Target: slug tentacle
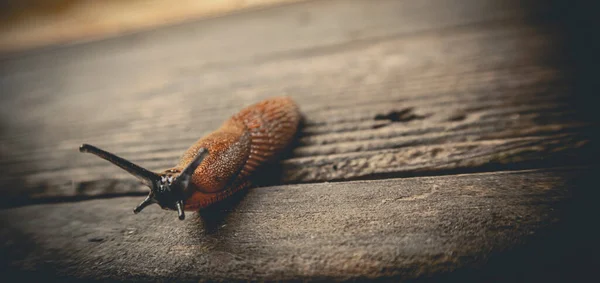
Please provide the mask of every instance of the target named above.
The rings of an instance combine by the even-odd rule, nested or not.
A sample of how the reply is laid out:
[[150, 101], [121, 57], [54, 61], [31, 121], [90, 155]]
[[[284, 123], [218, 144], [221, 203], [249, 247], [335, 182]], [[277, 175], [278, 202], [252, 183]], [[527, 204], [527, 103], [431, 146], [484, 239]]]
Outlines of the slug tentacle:
[[176, 202], [177, 212], [178, 210], [178, 216], [179, 220], [184, 220], [185, 218], [185, 216], [183, 208], [183, 200], [179, 200], [181, 201]]
[[141, 203], [133, 210], [134, 214], [136, 214], [138, 213], [146, 207], [151, 204], [157, 203], [156, 202], [151, 193], [151, 194], [148, 195], [145, 200]]
[[102, 158], [123, 169], [136, 177], [146, 185], [151, 187], [156, 181], [160, 180], [160, 176], [157, 174], [146, 169], [131, 162], [112, 153], [103, 150], [91, 145], [87, 144], [82, 144], [79, 149], [80, 152], [86, 152], [91, 153]]

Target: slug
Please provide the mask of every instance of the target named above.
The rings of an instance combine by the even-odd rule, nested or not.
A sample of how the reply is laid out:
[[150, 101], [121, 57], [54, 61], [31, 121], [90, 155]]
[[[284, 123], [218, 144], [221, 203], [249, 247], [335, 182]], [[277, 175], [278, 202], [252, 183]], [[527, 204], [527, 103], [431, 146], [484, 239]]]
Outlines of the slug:
[[132, 211], [137, 214], [150, 204], [156, 203], [165, 210], [177, 210], [180, 221], [185, 218], [184, 211], [192, 211], [204, 208], [252, 185], [251, 176], [265, 164], [276, 161], [293, 140], [299, 127], [301, 115], [295, 102], [290, 97], [274, 97], [244, 108], [228, 120], [217, 130], [200, 139], [185, 152], [176, 166], [157, 173], [150, 171], [116, 155], [88, 144], [81, 145], [79, 151], [91, 153], [116, 165], [138, 178], [142, 183], [150, 188], [149, 195]]

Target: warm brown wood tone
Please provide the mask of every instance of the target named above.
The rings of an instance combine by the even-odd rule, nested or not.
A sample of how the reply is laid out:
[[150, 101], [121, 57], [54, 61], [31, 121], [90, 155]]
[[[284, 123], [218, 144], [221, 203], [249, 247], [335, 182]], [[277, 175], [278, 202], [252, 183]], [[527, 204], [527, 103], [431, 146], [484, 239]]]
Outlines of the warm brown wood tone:
[[[205, 224], [195, 215], [183, 222], [173, 220], [176, 212], [166, 213], [158, 207], [149, 207], [137, 216], [128, 212], [140, 199], [131, 197], [60, 204], [36, 205], [0, 211], [0, 219], [28, 219], [28, 221], [4, 221], [0, 232], [2, 242], [15, 241], [3, 247], [5, 253], [13, 255], [13, 262], [18, 269], [25, 270], [35, 265], [39, 273], [25, 274], [24, 279], [50, 271], [77, 278], [162, 280], [173, 278], [189, 281], [205, 279], [231, 280], [314, 279], [339, 279], [388, 277], [406, 279], [450, 271], [478, 262], [497, 260], [486, 251], [504, 251], [527, 242], [548, 240], [534, 235], [562, 219], [564, 211], [557, 209], [568, 200], [575, 181], [584, 176], [583, 172], [559, 170], [478, 174], [322, 184], [266, 187], [251, 190], [233, 211], [221, 219], [208, 218]], [[514, 270], [496, 275], [509, 279]], [[510, 268], [520, 270], [518, 260]], [[539, 264], [529, 263], [532, 269]]]
[[[307, 2], [185, 24], [98, 42], [27, 52], [1, 61], [0, 76], [4, 103], [0, 104], [0, 211], [3, 260], [0, 265], [14, 276], [66, 276], [84, 279], [270, 279], [402, 279], [442, 275], [453, 269], [452, 278], [500, 276], [510, 282], [527, 272], [529, 279], [558, 280], [567, 263], [574, 267], [568, 281], [594, 264], [572, 250], [573, 245], [593, 254], [592, 233], [584, 228], [596, 214], [586, 208], [597, 198], [589, 196], [596, 150], [590, 130], [598, 126], [582, 116], [577, 72], [564, 34], [543, 1], [459, 1], [325, 0]], [[265, 175], [269, 181], [281, 184], [253, 189], [238, 205], [222, 204], [231, 214], [215, 211], [203, 221], [193, 217], [178, 223], [174, 214], [153, 207], [136, 216], [130, 212], [148, 191], [133, 178], [104, 161], [78, 152], [80, 143], [94, 144], [152, 170], [169, 169], [195, 140], [212, 131], [245, 106], [278, 95], [290, 95], [306, 117], [298, 141], [286, 158]]]
[[[34, 54], [5, 61], [4, 76], [9, 93], [2, 107], [4, 117], [2, 176], [4, 194], [39, 198], [69, 196], [88, 196], [141, 193], [147, 190], [104, 161], [80, 155], [76, 149], [83, 142], [95, 144], [153, 170], [169, 169], [195, 140], [216, 128], [239, 109], [269, 96], [288, 94], [298, 102], [307, 119], [299, 145], [283, 164], [282, 180], [287, 183], [373, 178], [382, 174], [410, 175], [417, 171], [454, 170], [478, 171], [494, 162], [500, 169], [518, 163], [530, 163], [542, 157], [553, 160], [545, 166], [573, 164], [572, 156], [587, 148], [589, 140], [579, 134], [588, 125], [575, 119], [567, 99], [571, 91], [557, 53], [557, 35], [540, 27], [526, 25], [521, 19], [524, 12], [515, 6], [476, 1], [447, 10], [427, 9], [396, 1], [380, 1], [376, 6], [363, 1], [318, 1], [159, 30], [137, 35], [134, 43], [125, 38]], [[367, 7], [370, 13], [341, 26], [330, 22], [329, 16], [337, 9], [351, 16]], [[248, 38], [248, 34], [259, 33], [250, 23], [271, 16], [259, 38]], [[408, 8], [422, 10], [425, 16], [416, 20], [402, 17]], [[125, 180], [107, 187], [109, 180]], [[438, 1], [428, 1], [426, 7], [438, 5]], [[474, 18], [457, 16], [463, 12]]]

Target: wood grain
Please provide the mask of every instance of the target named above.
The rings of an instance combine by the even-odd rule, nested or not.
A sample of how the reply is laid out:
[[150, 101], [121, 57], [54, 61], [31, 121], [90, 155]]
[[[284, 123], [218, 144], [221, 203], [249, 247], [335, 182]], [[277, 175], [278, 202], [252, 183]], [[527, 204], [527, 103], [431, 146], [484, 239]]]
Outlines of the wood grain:
[[36, 279], [43, 275], [45, 279], [152, 280], [202, 281], [207, 280], [318, 280], [386, 279], [395, 281], [443, 275], [451, 271], [467, 270], [485, 263], [492, 264], [486, 276], [509, 282], [515, 279], [539, 281], [553, 278], [555, 270], [543, 270], [543, 266], [556, 259], [568, 260], [559, 247], [575, 245], [573, 232], [581, 240], [589, 238], [575, 230], [566, 231], [556, 230], [566, 219], [569, 204], [576, 205], [571, 197], [590, 190], [582, 180], [588, 179], [591, 171], [580, 168], [576, 170], [542, 170], [331, 183], [263, 187], [251, 190], [237, 206], [205, 214], [202, 219], [195, 215], [183, 222], [176, 220], [175, 212], [168, 213], [153, 205], [137, 216], [130, 212], [140, 199], [128, 197], [70, 203], [37, 205], [1, 210], [0, 217], [3, 221], [0, 230], [1, 253], [11, 256], [10, 268], [3, 271], [5, 278]]
[[[325, 0], [307, 2], [178, 25], [95, 42], [30, 51], [0, 58], [0, 229], [0, 271], [3, 279], [16, 280], [221, 281], [276, 280], [337, 281], [350, 280], [476, 282], [547, 282], [584, 281], [597, 270], [597, 233], [593, 231], [597, 210], [594, 124], [581, 116], [581, 77], [589, 79], [594, 68], [573, 71], [573, 48], [553, 19], [568, 12], [548, 13], [546, 5], [556, 1], [436, 0], [414, 1], [376, 0]], [[174, 214], [152, 207], [137, 216], [130, 212], [147, 192], [137, 181], [106, 162], [78, 152], [80, 143], [92, 143], [156, 171], [173, 166], [187, 147], [247, 105], [275, 95], [290, 95], [299, 105], [306, 120], [295, 146], [284, 160], [266, 172], [267, 179], [284, 185], [259, 187], [181, 222]]]
[[[571, 85], [560, 54], [561, 39], [554, 30], [527, 22], [528, 11], [511, 2], [477, 1], [435, 9], [446, 2], [430, 0], [416, 3], [400, 1], [315, 1], [171, 27], [123, 38], [51, 50], [4, 59], [0, 75], [6, 95], [0, 109], [0, 168], [5, 173], [0, 178], [4, 204], [19, 203], [14, 197], [25, 200], [69, 197], [82, 198], [140, 194], [146, 191], [126, 174], [105, 162], [79, 154], [76, 149], [83, 142], [103, 147], [150, 169], [159, 170], [172, 166], [189, 145], [218, 126], [242, 107], [274, 95], [288, 94], [298, 102], [306, 120], [298, 145], [284, 162], [278, 178], [285, 183], [337, 181], [395, 176], [427, 175], [431, 172], [472, 172], [588, 163], [591, 139], [583, 133], [592, 126], [578, 118], [570, 103]], [[332, 16], [346, 23], [339, 26]]]

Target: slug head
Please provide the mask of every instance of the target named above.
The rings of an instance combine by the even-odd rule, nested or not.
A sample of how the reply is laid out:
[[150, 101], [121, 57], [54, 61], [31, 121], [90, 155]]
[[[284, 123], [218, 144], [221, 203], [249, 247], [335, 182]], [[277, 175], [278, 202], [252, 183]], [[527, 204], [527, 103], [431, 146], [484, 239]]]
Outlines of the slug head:
[[80, 152], [88, 152], [96, 155], [118, 166], [138, 178], [140, 181], [151, 189], [149, 194], [144, 201], [137, 206], [133, 211], [136, 214], [149, 205], [156, 203], [166, 210], [176, 210], [178, 213], [178, 218], [182, 221], [185, 217], [184, 210], [184, 203], [186, 196], [186, 192], [190, 182], [191, 177], [195, 170], [209, 153], [207, 149], [201, 148], [195, 158], [188, 164], [186, 168], [179, 173], [171, 174], [164, 173], [160, 174], [155, 173], [137, 165], [127, 160], [93, 146], [85, 144], [80, 147]]

